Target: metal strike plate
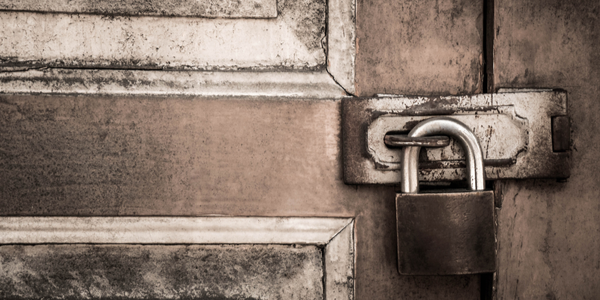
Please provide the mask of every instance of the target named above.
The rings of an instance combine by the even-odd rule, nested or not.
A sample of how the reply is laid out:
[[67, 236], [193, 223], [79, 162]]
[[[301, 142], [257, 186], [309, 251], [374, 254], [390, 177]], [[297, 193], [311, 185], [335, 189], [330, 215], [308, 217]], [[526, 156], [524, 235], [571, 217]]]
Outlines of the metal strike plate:
[[[487, 179], [566, 178], [570, 177], [571, 151], [565, 147], [565, 134], [555, 138], [556, 132], [568, 132], [567, 93], [561, 90], [500, 90], [500, 93], [465, 96], [430, 97], [392, 96], [360, 99], [350, 98], [342, 100], [342, 114], [344, 181], [348, 184], [398, 184], [401, 179], [400, 148], [386, 147], [385, 136], [389, 133], [407, 133], [419, 122], [434, 116], [446, 115], [461, 121], [471, 128], [482, 146]], [[464, 158], [461, 148], [452, 139], [447, 147], [425, 149], [420, 158], [420, 181], [448, 181], [465, 179]], [[557, 148], [557, 139], [560, 139], [561, 145]]]

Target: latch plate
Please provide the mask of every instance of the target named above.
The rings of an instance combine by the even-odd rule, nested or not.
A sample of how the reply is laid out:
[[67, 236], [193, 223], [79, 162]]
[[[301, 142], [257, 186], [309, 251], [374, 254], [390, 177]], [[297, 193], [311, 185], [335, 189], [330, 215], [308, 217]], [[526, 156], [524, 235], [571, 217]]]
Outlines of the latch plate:
[[[427, 97], [395, 96], [357, 99], [353, 98], [342, 99], [342, 114], [344, 179], [347, 184], [397, 184], [401, 181], [399, 156], [401, 149], [386, 146], [384, 140], [386, 133], [398, 133], [407, 132], [419, 122], [433, 116], [447, 115], [457, 119], [469, 126], [478, 138], [483, 148], [487, 179], [530, 178], [568, 178], [570, 174], [571, 151], [564, 144], [564, 138], [560, 137], [562, 144], [560, 148], [556, 147], [556, 133], [565, 131], [563, 123], [568, 122], [567, 107], [567, 92], [562, 90], [521, 91], [517, 90], [509, 90], [500, 93], [465, 96]], [[464, 179], [465, 173], [462, 150], [452, 140], [449, 146], [435, 149], [426, 149], [420, 160], [420, 181], [450, 181]], [[561, 130], [556, 130], [556, 124], [561, 125]], [[562, 121], [557, 123], [557, 116]]]

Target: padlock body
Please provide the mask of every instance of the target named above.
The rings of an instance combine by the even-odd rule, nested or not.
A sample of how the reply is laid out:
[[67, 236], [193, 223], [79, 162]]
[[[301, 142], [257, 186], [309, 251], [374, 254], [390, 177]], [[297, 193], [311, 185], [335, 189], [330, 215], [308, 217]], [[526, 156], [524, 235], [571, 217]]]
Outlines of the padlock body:
[[397, 194], [396, 199], [397, 221], [398, 257], [398, 269], [400, 274], [407, 275], [449, 275], [494, 272], [496, 266], [494, 214], [494, 196], [493, 191], [466, 191], [462, 192], [406, 194]]

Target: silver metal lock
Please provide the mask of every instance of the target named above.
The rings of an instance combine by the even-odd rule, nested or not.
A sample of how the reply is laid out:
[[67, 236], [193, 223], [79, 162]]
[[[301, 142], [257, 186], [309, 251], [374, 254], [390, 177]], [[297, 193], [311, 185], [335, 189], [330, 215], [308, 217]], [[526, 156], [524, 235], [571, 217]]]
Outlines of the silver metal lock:
[[452, 275], [494, 272], [496, 263], [494, 217], [494, 191], [485, 191], [485, 176], [482, 150], [476, 137], [466, 125], [449, 117], [438, 117], [426, 120], [420, 123], [410, 131], [408, 137], [419, 137], [435, 135], [447, 135], [458, 141], [466, 153], [467, 174], [470, 191], [452, 191], [441, 193], [419, 193], [418, 168], [418, 157], [421, 146], [405, 146], [402, 153], [402, 172], [401, 193], [396, 195], [398, 256], [398, 270], [401, 275]]

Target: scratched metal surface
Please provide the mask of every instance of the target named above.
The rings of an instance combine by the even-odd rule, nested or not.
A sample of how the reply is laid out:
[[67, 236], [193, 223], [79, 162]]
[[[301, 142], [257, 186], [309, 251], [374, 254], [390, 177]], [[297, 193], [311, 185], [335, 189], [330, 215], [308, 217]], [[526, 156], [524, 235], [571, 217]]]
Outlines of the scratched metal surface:
[[[401, 179], [400, 149], [389, 149], [384, 143], [384, 137], [387, 132], [403, 131], [407, 132], [421, 120], [433, 116], [446, 115], [465, 122], [475, 134], [481, 143], [486, 164], [486, 179], [519, 178], [567, 178], [570, 174], [570, 151], [552, 152], [552, 116], [567, 115], [567, 99], [565, 91], [551, 91], [497, 93], [466, 96], [422, 97], [400, 96], [388, 97], [343, 99], [342, 119], [344, 167], [345, 182], [352, 184], [397, 184]], [[438, 181], [461, 180], [465, 177], [462, 149], [455, 142], [447, 147], [427, 150], [421, 160], [420, 179], [426, 181]]]

